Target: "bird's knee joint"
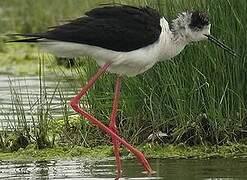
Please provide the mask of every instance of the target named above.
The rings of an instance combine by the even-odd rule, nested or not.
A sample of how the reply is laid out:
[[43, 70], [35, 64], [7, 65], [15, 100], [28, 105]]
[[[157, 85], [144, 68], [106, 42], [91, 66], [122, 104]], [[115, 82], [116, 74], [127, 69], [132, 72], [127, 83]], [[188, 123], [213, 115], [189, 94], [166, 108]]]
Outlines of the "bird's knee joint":
[[72, 100], [73, 101], [70, 101], [69, 105], [70, 103], [70, 105], [73, 109], [77, 109], [79, 106], [80, 105], [76, 102]]

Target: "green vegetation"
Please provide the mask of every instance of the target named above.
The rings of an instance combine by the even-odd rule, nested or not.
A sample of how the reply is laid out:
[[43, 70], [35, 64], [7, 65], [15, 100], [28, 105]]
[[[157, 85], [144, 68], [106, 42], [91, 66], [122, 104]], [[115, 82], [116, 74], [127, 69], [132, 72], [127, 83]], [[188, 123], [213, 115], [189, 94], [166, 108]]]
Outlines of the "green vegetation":
[[[161, 130], [171, 136], [168, 143], [185, 143], [189, 145], [209, 145], [216, 144], [221, 145], [229, 142], [246, 142], [247, 119], [246, 102], [247, 95], [246, 91], [247, 83], [246, 78], [247, 76], [245, 55], [246, 49], [246, 38], [244, 37], [246, 26], [245, 9], [247, 2], [242, 0], [237, 2], [228, 0], [226, 1], [203, 1], [181, 0], [173, 1], [165, 0], [163, 1], [155, 1], [159, 7], [160, 12], [169, 17], [174, 15], [186, 9], [199, 9], [209, 11], [210, 17], [212, 24], [212, 33], [219, 38], [222, 39], [241, 54], [242, 58], [236, 58], [231, 56], [214, 46], [206, 42], [201, 42], [195, 45], [190, 45], [177, 57], [172, 61], [168, 61], [156, 64], [155, 67], [143, 74], [133, 78], [125, 78], [123, 84], [121, 101], [122, 103], [119, 115], [120, 129], [120, 134], [134, 142], [141, 142], [148, 137], [150, 133]], [[114, 74], [103, 78], [96, 83], [95, 87], [89, 94], [89, 101], [93, 109], [93, 114], [97, 114], [98, 119], [104, 117], [104, 122], [107, 123], [110, 112], [111, 100], [114, 84]], [[85, 71], [88, 79], [97, 69], [90, 64]]]
[[[182, 145], [177, 146], [171, 145], [164, 146], [147, 144], [139, 147], [149, 158], [171, 158], [178, 159], [182, 158], [189, 159], [193, 158], [194, 159], [222, 158], [247, 158], [247, 145], [227, 145], [218, 147], [216, 146], [195, 146], [191, 147]], [[83, 157], [84, 159], [91, 160], [101, 160], [102, 158], [106, 158], [114, 156], [112, 149], [112, 146], [99, 146], [91, 148], [87, 148], [82, 146], [64, 147], [57, 147], [49, 148], [38, 150], [33, 145], [29, 145], [26, 149], [20, 149], [13, 153], [0, 152], [0, 160], [11, 160], [9, 159], [21, 160], [25, 159], [32, 160], [42, 160], [63, 159]], [[133, 156], [129, 152], [122, 150], [124, 158], [132, 158]]]
[[40, 160], [47, 159], [45, 160], [54, 159], [60, 159], [76, 157], [82, 157], [93, 160], [94, 159], [96, 160], [112, 156], [113, 155], [112, 148], [109, 146], [99, 146], [96, 148], [86, 148], [81, 146], [67, 147], [58, 147], [48, 148], [40, 150], [36, 149], [36, 147], [32, 145], [28, 145], [25, 149], [20, 149], [17, 151], [13, 153], [0, 152], [0, 160], [7, 160], [11, 159], [20, 160], [24, 159], [35, 160]]
[[180, 144], [175, 146], [173, 145], [169, 145], [165, 146], [155, 145], [154, 146], [148, 145], [142, 146], [141, 149], [148, 157], [157, 158], [194, 158], [198, 159], [219, 158], [246, 158], [247, 156], [247, 147], [246, 145], [236, 144], [230, 144], [222, 146], [187, 146], [183, 144]]
[[[235, 145], [233, 150], [222, 147], [222, 149], [217, 145], [226, 145], [233, 143], [239, 143], [246, 144], [247, 140], [247, 88], [246, 40], [246, 18], [247, 0], [236, 0], [197, 0], [132, 0], [116, 2], [139, 5], [149, 5], [157, 9], [170, 20], [175, 17], [177, 13], [189, 9], [199, 9], [209, 12], [212, 25], [212, 34], [223, 40], [243, 57], [239, 58], [230, 56], [214, 46], [206, 42], [201, 42], [195, 45], [191, 45], [172, 61], [166, 61], [158, 64], [152, 69], [142, 75], [132, 78], [124, 78], [121, 100], [121, 105], [118, 118], [120, 133], [126, 139], [134, 144], [147, 143], [147, 138], [151, 133], [161, 131], [167, 133], [168, 137], [161, 143], [177, 145], [182, 143], [190, 146], [197, 145], [199, 147], [188, 147], [178, 156], [192, 156], [213, 157], [215, 152], [219, 153], [221, 157], [225, 156], [224, 152], [231, 154], [237, 150]], [[57, 24], [62, 20], [70, 19], [80, 16], [87, 10], [101, 3], [112, 2], [107, 0], [103, 1], [79, 0], [72, 1], [68, 0], [38, 1], [34, 3], [33, 0], [0, 0], [0, 7], [0, 35], [0, 73], [21, 74], [40, 74], [40, 82], [44, 82], [42, 72], [38, 67], [38, 60], [42, 60], [46, 57], [37, 58], [37, 48], [31, 45], [13, 45], [2, 43], [12, 38], [4, 36], [9, 33], [19, 33], [40, 31]], [[81, 118], [75, 118], [80, 121], [75, 121], [68, 111], [69, 107], [63, 101], [64, 107], [63, 112], [64, 118], [53, 122], [49, 117], [49, 103], [38, 102], [43, 105], [39, 115], [34, 117], [38, 123], [34, 130], [29, 130], [26, 126], [14, 129], [17, 133], [17, 137], [12, 138], [4, 132], [0, 133], [0, 147], [6, 150], [12, 150], [10, 143], [23, 136], [27, 138], [29, 144], [35, 143], [38, 148], [74, 145], [81, 145], [88, 147], [103, 145], [110, 139], [102, 132]], [[111, 110], [115, 75], [108, 75], [97, 82], [94, 88], [88, 94], [82, 103], [94, 114], [106, 124], [110, 122], [108, 118]], [[83, 61], [82, 66], [76, 66], [71, 70], [75, 78], [80, 78], [81, 86], [96, 71], [97, 67], [92, 61]], [[175, 153], [184, 148], [171, 146], [164, 148], [157, 145], [151, 149], [145, 146], [141, 148], [150, 155], [154, 152], [159, 157], [170, 157], [165, 152]], [[54, 66], [54, 59], [40, 66], [44, 70]], [[45, 87], [41, 84], [42, 89], [40, 97], [45, 97]], [[25, 117], [26, 112], [20, 111], [20, 116]], [[243, 144], [241, 151], [246, 153], [246, 148]], [[200, 155], [196, 153], [198, 149], [205, 153]], [[25, 153], [29, 149], [16, 151]], [[210, 148], [215, 144], [218, 148]], [[56, 89], [64, 96], [63, 92]], [[17, 97], [14, 92], [13, 97]], [[25, 122], [25, 118], [20, 119]], [[61, 73], [64, 77], [69, 78]]]
[[37, 48], [31, 45], [26, 45], [24, 46], [20, 44], [8, 44], [4, 46], [3, 51], [0, 51], [0, 70], [1, 74], [18, 75], [37, 75], [38, 73], [38, 63], [37, 65], [38, 59], [38, 53]]

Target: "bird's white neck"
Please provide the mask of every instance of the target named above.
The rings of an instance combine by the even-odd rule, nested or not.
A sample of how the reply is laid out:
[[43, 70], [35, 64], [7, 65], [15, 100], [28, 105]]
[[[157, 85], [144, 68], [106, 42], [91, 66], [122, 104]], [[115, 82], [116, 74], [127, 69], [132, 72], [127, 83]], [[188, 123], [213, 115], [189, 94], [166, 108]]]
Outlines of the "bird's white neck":
[[176, 31], [171, 31], [167, 22], [164, 18], [162, 18], [160, 23], [162, 28], [162, 31], [160, 37], [160, 61], [172, 58], [179, 54], [189, 42], [187, 38], [182, 32]]

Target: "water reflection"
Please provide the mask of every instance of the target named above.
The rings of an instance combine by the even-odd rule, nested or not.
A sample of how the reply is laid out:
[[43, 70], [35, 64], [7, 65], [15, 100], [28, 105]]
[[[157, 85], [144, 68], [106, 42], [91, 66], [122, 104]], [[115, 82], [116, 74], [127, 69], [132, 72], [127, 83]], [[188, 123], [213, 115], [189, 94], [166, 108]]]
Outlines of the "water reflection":
[[[234, 159], [228, 160], [224, 159], [202, 160], [189, 160], [159, 159], [155, 159], [151, 160], [151, 165], [158, 173], [150, 177], [148, 177], [142, 173], [142, 168], [138, 165], [137, 165], [135, 160], [127, 159], [123, 161], [124, 170], [122, 179], [137, 180], [143, 180], [147, 179], [150, 180], [154, 179], [177, 180], [190, 180], [194, 179], [213, 180], [242, 180], [247, 179], [247, 175], [246, 171], [247, 167], [247, 159]], [[86, 180], [103, 179], [114, 179], [115, 174], [114, 159], [109, 159], [104, 161], [92, 162], [82, 159], [78, 159], [74, 160], [35, 161], [37, 162], [27, 161], [0, 161], [0, 179], [82, 179]]]

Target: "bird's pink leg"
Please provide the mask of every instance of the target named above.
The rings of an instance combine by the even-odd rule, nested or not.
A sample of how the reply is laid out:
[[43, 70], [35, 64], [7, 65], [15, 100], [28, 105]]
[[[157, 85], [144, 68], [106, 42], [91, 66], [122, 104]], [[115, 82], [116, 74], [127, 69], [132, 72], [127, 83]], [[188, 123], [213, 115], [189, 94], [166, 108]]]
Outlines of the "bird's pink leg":
[[[121, 89], [121, 78], [122, 78], [119, 74], [116, 81], [114, 97], [113, 102], [112, 110], [109, 127], [112, 131], [118, 135], [118, 132], [116, 124], [116, 119], [118, 108], [119, 101], [120, 97]], [[113, 136], [112, 138], [113, 148], [115, 156], [116, 162], [117, 177], [120, 178], [121, 174], [121, 166], [120, 149], [120, 144]]]
[[143, 154], [135, 148], [133, 147], [123, 139], [121, 138], [114, 132], [109, 128], [102, 123], [102, 122], [98, 120], [93, 116], [81, 108], [80, 109], [79, 103], [82, 96], [86, 94], [88, 90], [92, 87], [95, 82], [107, 69], [111, 64], [112, 63], [107, 63], [98, 70], [97, 72], [88, 82], [81, 90], [70, 102], [71, 107], [77, 112], [82, 115], [85, 119], [89, 120], [90, 122], [98, 127], [109, 135], [117, 141], [122, 144], [131, 152], [136, 156], [139, 161], [143, 166], [145, 170], [149, 173], [153, 173], [151, 167]]

